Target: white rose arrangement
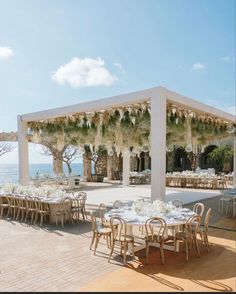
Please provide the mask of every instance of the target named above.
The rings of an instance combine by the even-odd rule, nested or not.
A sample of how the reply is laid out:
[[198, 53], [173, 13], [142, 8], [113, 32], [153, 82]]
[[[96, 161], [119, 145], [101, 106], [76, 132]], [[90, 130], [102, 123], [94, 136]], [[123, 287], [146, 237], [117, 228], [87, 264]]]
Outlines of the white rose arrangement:
[[173, 210], [177, 209], [176, 208], [171, 202], [165, 202], [160, 200], [156, 200], [152, 202], [148, 202], [143, 200], [138, 200], [134, 201], [132, 208], [138, 215], [144, 216], [146, 215], [151, 217], [152, 216], [164, 215], [167, 214]]
[[49, 187], [44, 187], [24, 186], [16, 184], [8, 183], [1, 186], [1, 189], [3, 193], [11, 193], [22, 194], [26, 196], [37, 197], [43, 197], [52, 198], [54, 197], [64, 199], [67, 195], [66, 191], [62, 191], [61, 189]]

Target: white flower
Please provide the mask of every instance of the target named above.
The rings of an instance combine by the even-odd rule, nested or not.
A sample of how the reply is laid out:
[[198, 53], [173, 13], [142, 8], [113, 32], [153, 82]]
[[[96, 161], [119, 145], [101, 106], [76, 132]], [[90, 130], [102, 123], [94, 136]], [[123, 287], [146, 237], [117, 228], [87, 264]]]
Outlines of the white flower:
[[160, 200], [156, 200], [151, 203], [143, 200], [135, 200], [133, 204], [133, 211], [134, 211], [139, 215], [144, 215], [153, 216], [164, 215], [175, 209], [175, 207], [171, 202], [165, 203], [165, 202]]

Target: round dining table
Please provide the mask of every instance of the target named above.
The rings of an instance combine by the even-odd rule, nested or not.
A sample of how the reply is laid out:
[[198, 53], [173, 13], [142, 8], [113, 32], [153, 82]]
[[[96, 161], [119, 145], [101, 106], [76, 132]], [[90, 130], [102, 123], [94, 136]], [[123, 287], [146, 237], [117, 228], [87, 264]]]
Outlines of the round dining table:
[[[134, 227], [144, 227], [147, 220], [152, 217], [160, 217], [164, 219], [166, 223], [167, 228], [165, 232], [166, 236], [170, 235], [174, 237], [176, 232], [180, 230], [181, 226], [185, 224], [189, 217], [193, 216], [195, 213], [191, 210], [187, 208], [177, 208], [168, 213], [164, 214], [159, 213], [154, 211], [147, 211], [146, 215], [139, 215], [132, 207], [123, 207], [116, 209], [112, 209], [104, 215], [105, 219], [109, 221], [111, 217], [119, 217], [125, 220], [127, 227], [126, 231], [127, 235], [130, 235], [135, 237], [133, 231]], [[174, 251], [174, 244], [165, 244], [163, 249]], [[145, 244], [143, 241], [141, 245], [135, 246], [135, 251], [141, 250], [141, 249], [145, 248]], [[176, 247], [176, 251], [179, 252], [179, 241], [177, 241]], [[128, 247], [128, 251], [131, 252], [131, 247]], [[157, 244], [153, 244], [153, 246], [158, 246]]]

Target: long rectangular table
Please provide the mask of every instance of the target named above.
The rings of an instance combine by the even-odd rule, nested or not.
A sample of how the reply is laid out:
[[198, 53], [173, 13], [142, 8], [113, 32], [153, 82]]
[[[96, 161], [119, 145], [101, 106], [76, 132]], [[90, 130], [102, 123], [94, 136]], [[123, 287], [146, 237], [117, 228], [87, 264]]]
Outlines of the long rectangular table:
[[[60, 210], [67, 209], [69, 209], [69, 207], [67, 203], [62, 203], [62, 199], [60, 198], [49, 198], [45, 197], [37, 196], [43, 204], [45, 209], [47, 205], [49, 207], [50, 215], [50, 223], [52, 224], [56, 223], [56, 212]], [[25, 196], [26, 195], [16, 194], [0, 194], [0, 198], [1, 198], [3, 203], [7, 203], [7, 197], [10, 196], [22, 197], [23, 199]], [[69, 216], [66, 215], [65, 221], [69, 219]], [[60, 215], [58, 218], [58, 221], [60, 221]], [[32, 198], [33, 200], [33, 197]]]

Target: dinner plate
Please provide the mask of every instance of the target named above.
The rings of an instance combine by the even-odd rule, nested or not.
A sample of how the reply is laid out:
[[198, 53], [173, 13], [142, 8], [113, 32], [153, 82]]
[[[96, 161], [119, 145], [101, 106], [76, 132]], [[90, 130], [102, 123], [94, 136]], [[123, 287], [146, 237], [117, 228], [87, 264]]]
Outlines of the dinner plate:
[[191, 210], [188, 208], [182, 208], [181, 211], [184, 212], [189, 212]]

